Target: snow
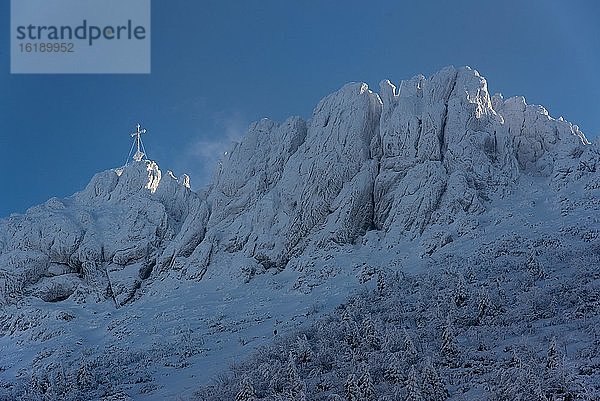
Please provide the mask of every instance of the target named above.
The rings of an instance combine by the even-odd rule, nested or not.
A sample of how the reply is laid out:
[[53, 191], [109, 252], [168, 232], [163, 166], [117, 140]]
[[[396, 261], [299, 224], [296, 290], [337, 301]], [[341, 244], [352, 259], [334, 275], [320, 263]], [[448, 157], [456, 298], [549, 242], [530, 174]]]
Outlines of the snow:
[[[124, 394], [134, 399], [162, 399], [188, 395], [261, 345], [310, 326], [354, 293], [375, 286], [371, 278], [383, 271], [441, 280], [449, 268], [478, 273], [487, 287], [487, 276], [506, 278], [496, 257], [519, 249], [518, 259], [534, 249], [547, 266], [556, 249], [569, 249], [575, 272], [582, 272], [600, 247], [599, 144], [590, 144], [576, 125], [552, 118], [543, 107], [527, 105], [523, 97], [504, 100], [501, 95], [489, 96], [485, 79], [472, 68], [447, 67], [427, 79], [420, 75], [396, 85], [382, 80], [379, 95], [362, 83], [350, 83], [320, 101], [309, 120], [294, 116], [281, 123], [263, 119], [252, 124], [243, 140], [223, 155], [208, 189], [201, 194], [191, 191], [187, 175], [162, 174], [158, 164], [146, 160], [96, 174], [84, 190], [66, 199], [54, 199], [0, 222], [0, 399], [26, 394], [32, 399], [43, 388], [56, 399], [68, 399], [62, 392], [67, 383], [77, 383], [69, 396], [95, 397]], [[560, 262], [551, 273], [557, 280], [546, 282], [548, 294], [563, 282], [576, 287], [578, 278], [569, 276], [568, 264]], [[580, 300], [581, 308], [590, 308], [592, 318], [599, 310]]]

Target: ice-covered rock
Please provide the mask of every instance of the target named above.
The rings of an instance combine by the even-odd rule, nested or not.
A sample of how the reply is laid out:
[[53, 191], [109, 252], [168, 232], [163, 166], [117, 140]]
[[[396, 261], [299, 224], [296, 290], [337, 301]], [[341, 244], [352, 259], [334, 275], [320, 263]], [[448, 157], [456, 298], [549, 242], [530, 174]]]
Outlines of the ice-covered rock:
[[[351, 83], [320, 101], [309, 120], [293, 117], [280, 124], [265, 118], [250, 125], [247, 135], [221, 158], [205, 196], [191, 192], [187, 175], [178, 180], [170, 171], [163, 175], [155, 162], [145, 161], [95, 175], [84, 190], [64, 200], [56, 199], [0, 223], [0, 273], [20, 276], [11, 287], [20, 291], [46, 275], [79, 274], [82, 284], [113, 297], [119, 305], [131, 299], [151, 273], [180, 270], [188, 277], [202, 278], [215, 254], [234, 254], [246, 259], [249, 265], [280, 269], [310, 245], [351, 244], [369, 230], [379, 231], [392, 246], [401, 237], [422, 237], [426, 243], [476, 230], [477, 216], [486, 212], [489, 200], [511, 190], [522, 175], [546, 178], [555, 191], [583, 178], [586, 188], [594, 188], [599, 161], [598, 146], [590, 144], [576, 125], [551, 117], [543, 107], [527, 105], [521, 96], [506, 100], [500, 95], [490, 96], [485, 79], [470, 67], [448, 67], [427, 78], [420, 75], [396, 85], [383, 80], [378, 95], [362, 83]], [[37, 261], [22, 271], [27, 258]]]
[[[590, 249], [590, 261], [599, 254], [600, 152], [598, 143], [590, 144], [577, 126], [551, 116], [543, 107], [527, 105], [523, 98], [504, 99], [501, 95], [490, 96], [485, 79], [475, 69], [448, 67], [428, 78], [419, 75], [397, 85], [383, 80], [378, 95], [362, 83], [351, 83], [321, 100], [308, 120], [293, 116], [281, 124], [264, 118], [250, 125], [248, 133], [223, 156], [208, 187], [200, 194], [190, 190], [189, 177], [161, 171], [155, 162], [143, 161], [95, 175], [84, 190], [66, 199], [54, 199], [0, 222], [0, 351], [9, 350], [6, 365], [0, 367], [0, 399], [8, 381], [24, 381], [22, 372], [32, 367], [31, 381], [45, 387], [63, 358], [76, 365], [74, 377], [86, 376], [88, 366], [125, 383], [119, 389], [138, 388], [140, 398], [155, 391], [150, 376], [163, 372], [165, 378], [182, 377], [188, 363], [203, 364], [183, 381], [196, 383], [195, 373], [207, 379], [206, 366], [229, 362], [221, 353], [237, 357], [248, 339], [257, 343], [268, 341], [275, 326], [299, 324], [318, 310], [321, 300], [332, 306], [360, 284], [388, 270], [402, 273], [426, 264], [451, 273], [454, 268], [470, 272], [482, 261], [507, 256], [503, 263], [516, 263], [511, 252], [523, 260], [527, 242], [537, 249]], [[76, 345], [58, 341], [66, 332], [71, 339], [82, 334]], [[522, 266], [540, 277], [542, 267]], [[563, 261], [581, 254], [557, 253]], [[457, 253], [465, 265], [451, 265]], [[80, 304], [89, 298], [100, 302]], [[24, 348], [15, 350], [17, 340]], [[504, 245], [498, 238], [510, 238]]]
[[579, 157], [590, 143], [576, 125], [570, 123], [561, 118], [557, 119], [552, 118], [543, 106], [527, 105], [523, 97], [514, 97], [504, 101], [501, 96], [497, 95], [494, 102], [496, 109], [502, 116], [509, 136], [512, 141], [516, 158], [522, 171], [528, 174], [540, 175], [547, 177], [552, 175], [557, 169], [556, 162], [565, 159], [571, 159]]
[[[330, 216], [337, 222], [331, 226], [331, 238], [343, 242], [350, 242], [370, 227], [373, 204], [370, 194], [377, 168], [371, 157], [371, 143], [378, 132], [381, 104], [378, 96], [369, 90], [365, 84], [348, 84], [338, 91], [324, 98], [316, 107], [310, 120], [306, 122], [298, 118], [289, 119], [281, 125], [264, 119], [252, 125], [246, 138], [229, 152], [220, 164], [208, 197], [211, 213], [208, 230], [218, 241], [220, 248], [229, 252], [240, 251], [256, 260], [266, 268], [276, 267], [282, 270], [292, 253], [302, 249], [311, 232], [318, 231]], [[199, 252], [206, 253], [204, 245]]]
[[570, 174], [571, 170], [594, 172], [597, 155], [578, 128], [560, 119], [555, 121], [541, 106], [527, 106], [522, 98], [504, 100], [500, 95], [490, 96], [485, 79], [474, 69], [448, 67], [428, 78], [417, 76], [396, 86], [389, 81], [382, 81], [379, 95], [370, 91], [365, 84], [350, 84], [323, 99], [307, 122], [293, 118], [281, 124], [265, 119], [252, 124], [246, 137], [228, 152], [218, 166], [214, 181], [208, 192], [207, 200], [210, 216], [205, 227], [210, 240], [199, 244], [190, 261], [204, 271], [209, 259], [206, 255], [216, 252], [240, 253], [255, 260], [265, 268], [283, 268], [292, 255], [297, 255], [310, 242], [350, 243], [371, 228], [385, 232], [392, 244], [399, 236], [418, 237], [432, 224], [446, 224], [448, 233], [458, 230], [463, 234], [477, 225], [474, 216], [484, 213], [490, 198], [508, 191], [522, 174], [553, 177]]
[[422, 75], [400, 83], [399, 90], [387, 80], [381, 83], [383, 110], [380, 128], [382, 147], [380, 171], [375, 184], [375, 227], [388, 231], [422, 233], [441, 204], [453, 203], [463, 205], [459, 213], [479, 213], [483, 211], [482, 203], [486, 197], [487, 192], [496, 190], [498, 185], [505, 185], [518, 174], [510, 142], [502, 128], [502, 119], [493, 109], [485, 80], [475, 71], [467, 67], [459, 69], [447, 67], [426, 80]]
[[105, 296], [112, 296], [119, 306], [128, 301], [153, 270], [157, 257], [167, 248], [188, 253], [200, 242], [202, 230], [193, 223], [197, 220], [201, 203], [200, 197], [189, 189], [189, 182], [181, 183], [171, 176], [161, 177], [161, 172], [155, 162], [143, 161], [115, 170], [109, 170], [95, 175], [84, 190], [65, 200], [52, 199], [45, 204], [32, 208], [24, 215], [15, 215], [1, 222], [4, 245], [0, 255], [0, 273], [6, 282], [4, 294], [13, 297], [26, 292], [45, 300], [61, 299], [74, 293], [79, 285], [81, 294], [94, 293], [100, 300]]

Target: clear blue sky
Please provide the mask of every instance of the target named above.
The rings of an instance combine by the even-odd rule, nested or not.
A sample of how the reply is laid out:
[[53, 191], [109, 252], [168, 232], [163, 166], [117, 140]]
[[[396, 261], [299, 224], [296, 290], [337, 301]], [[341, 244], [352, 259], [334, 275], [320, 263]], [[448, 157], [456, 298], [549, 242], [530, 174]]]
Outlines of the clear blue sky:
[[53, 196], [65, 197], [83, 188], [95, 172], [122, 165], [131, 145], [129, 134], [138, 120], [150, 131], [144, 141], [150, 158], [157, 160], [162, 170], [172, 169], [176, 175], [189, 171], [193, 187], [199, 188], [208, 181], [216, 159], [228, 141], [243, 134], [249, 122], [266, 116], [280, 121], [293, 114], [308, 117], [319, 99], [349, 81], [363, 81], [376, 90], [381, 79], [396, 81], [421, 73], [428, 75], [447, 65], [471, 65], [487, 78], [491, 92], [525, 96], [528, 102], [542, 104], [556, 117], [561, 115], [580, 126], [591, 139], [600, 131], [600, 2], [595, 0], [409, 1], [304, 1], [226, 1], [152, 0], [152, 73], [148, 75], [9, 75], [9, 0], [2, 0], [0, 6], [0, 189], [0, 217], [24, 210]]

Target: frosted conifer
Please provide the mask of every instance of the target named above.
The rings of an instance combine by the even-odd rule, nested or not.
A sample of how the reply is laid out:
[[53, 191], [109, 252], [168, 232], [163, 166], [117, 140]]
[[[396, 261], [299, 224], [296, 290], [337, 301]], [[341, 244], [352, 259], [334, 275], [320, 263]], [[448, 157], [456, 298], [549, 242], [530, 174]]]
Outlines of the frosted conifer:
[[448, 395], [447, 391], [437, 371], [433, 365], [431, 360], [427, 359], [422, 374], [422, 392], [423, 398], [429, 401], [443, 401], [447, 399]]
[[346, 401], [361, 401], [359, 391], [358, 382], [356, 377], [354, 374], [350, 374], [347, 379], [344, 385]]
[[417, 371], [413, 365], [409, 372], [408, 378], [406, 386], [407, 396], [407, 401], [425, 401], [422, 395], [420, 384], [421, 380], [419, 375]]
[[367, 365], [363, 365], [363, 371], [358, 381], [358, 388], [361, 401], [374, 401], [376, 398], [374, 385]]
[[254, 388], [251, 383], [249, 378], [246, 376], [242, 379], [240, 391], [236, 395], [235, 401], [256, 401], [257, 399]]

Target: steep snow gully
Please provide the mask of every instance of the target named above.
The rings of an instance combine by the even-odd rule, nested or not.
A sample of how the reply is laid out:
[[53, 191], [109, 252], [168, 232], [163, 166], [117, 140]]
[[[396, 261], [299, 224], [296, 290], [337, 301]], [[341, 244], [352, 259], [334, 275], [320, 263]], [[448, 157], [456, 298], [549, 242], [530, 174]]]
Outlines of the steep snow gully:
[[[135, 393], [135, 399], [169, 396], [174, 379], [187, 391], [251, 348], [234, 343], [258, 345], [269, 341], [274, 326], [291, 330], [341, 302], [380, 266], [413, 273], [448, 253], [466, 255], [480, 253], [484, 246], [513, 231], [530, 239], [552, 235], [569, 244], [585, 236], [591, 249], [598, 250], [600, 187], [600, 152], [597, 144], [591, 144], [575, 124], [552, 118], [542, 106], [527, 105], [523, 97], [506, 98], [488, 93], [486, 80], [471, 68], [446, 67], [429, 78], [420, 75], [396, 85], [384, 80], [377, 95], [363, 83], [350, 83], [321, 100], [308, 121], [294, 116], [279, 124], [266, 118], [251, 124], [245, 137], [223, 156], [207, 189], [199, 194], [189, 189], [189, 178], [163, 174], [155, 162], [145, 160], [95, 175], [84, 190], [66, 199], [55, 199], [0, 221], [0, 351], [0, 394], [28, 394], [29, 383], [52, 382], [50, 369], [70, 361], [76, 375], [84, 368], [113, 372], [99, 361], [116, 359], [124, 338], [132, 339], [137, 353], [118, 363], [143, 367], [145, 374], [137, 381], [116, 375], [112, 384], [97, 382], [93, 391]], [[170, 334], [159, 341], [156, 333], [167, 328]], [[195, 350], [180, 353], [181, 341]], [[191, 374], [202, 366], [212, 366], [204, 372]]]

